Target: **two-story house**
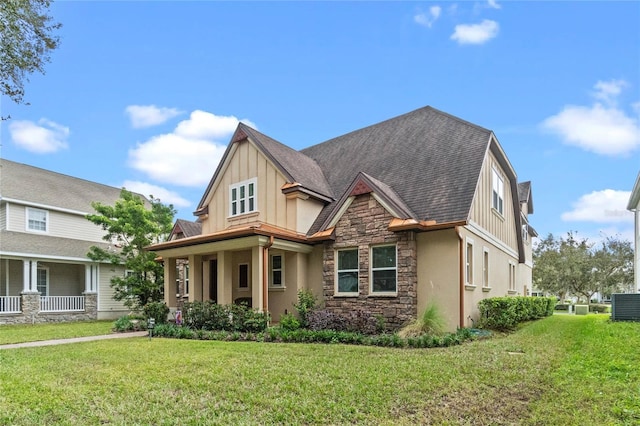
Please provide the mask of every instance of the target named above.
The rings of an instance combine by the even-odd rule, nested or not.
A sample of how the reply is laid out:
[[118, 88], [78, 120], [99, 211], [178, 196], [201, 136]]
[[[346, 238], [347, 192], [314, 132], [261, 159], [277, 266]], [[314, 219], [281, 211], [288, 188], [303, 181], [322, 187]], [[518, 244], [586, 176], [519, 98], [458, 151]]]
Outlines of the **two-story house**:
[[111, 277], [115, 274], [124, 274], [125, 270], [106, 263], [95, 263], [86, 256], [91, 246], [111, 247], [102, 240], [104, 232], [100, 227], [88, 221], [84, 216], [95, 212], [91, 205], [94, 200], [112, 206], [120, 196], [120, 189], [88, 181], [19, 163], [4, 159], [0, 161], [0, 324], [66, 321], [85, 319], [111, 319], [128, 313], [128, 309], [112, 298]]
[[530, 182], [518, 185], [516, 173], [497, 139], [491, 131], [427, 106], [397, 117], [297, 151], [243, 124], [238, 126], [195, 212], [202, 234], [150, 246], [165, 262], [165, 300], [171, 308], [176, 307], [176, 261], [187, 258], [190, 268], [189, 300], [211, 300], [224, 305], [239, 300], [250, 300], [253, 307], [270, 312], [273, 322], [292, 309], [300, 289], [311, 290], [326, 308], [338, 312], [361, 310], [384, 316], [388, 328], [399, 328], [434, 302], [444, 312], [449, 329], [471, 325], [479, 317], [477, 302], [486, 297], [529, 294], [531, 283], [531, 241], [534, 231], [528, 225], [528, 216], [533, 210]]

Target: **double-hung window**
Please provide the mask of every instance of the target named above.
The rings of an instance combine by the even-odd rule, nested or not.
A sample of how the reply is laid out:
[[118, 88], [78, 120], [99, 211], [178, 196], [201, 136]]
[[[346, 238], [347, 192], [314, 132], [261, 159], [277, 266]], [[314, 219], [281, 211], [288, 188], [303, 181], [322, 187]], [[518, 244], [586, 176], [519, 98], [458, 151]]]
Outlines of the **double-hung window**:
[[45, 210], [27, 207], [27, 229], [31, 231], [42, 232], [48, 232], [48, 211]]
[[359, 291], [359, 269], [358, 248], [351, 248], [349, 249], [341, 249], [336, 252], [337, 258], [337, 280], [336, 293], [341, 294], [350, 294], [357, 295]]
[[48, 269], [44, 267], [37, 267], [37, 278], [36, 282], [37, 286], [37, 291], [40, 292], [41, 296], [49, 296], [49, 278]]
[[502, 177], [500, 173], [494, 168], [492, 170], [492, 208], [496, 211], [501, 215], [505, 214], [504, 213], [504, 195], [504, 182]]
[[281, 254], [270, 254], [270, 262], [269, 269], [270, 273], [269, 282], [270, 287], [277, 288], [284, 288], [284, 256]]
[[467, 285], [474, 285], [474, 261], [473, 263], [474, 258], [473, 254], [474, 252], [473, 245], [473, 241], [467, 238], [466, 242], [465, 263], [465, 281]]
[[397, 294], [397, 251], [395, 245], [371, 246], [371, 290], [372, 294]]
[[230, 216], [236, 216], [257, 211], [257, 179], [253, 178], [245, 181], [230, 185], [230, 194], [229, 192], [230, 200]]

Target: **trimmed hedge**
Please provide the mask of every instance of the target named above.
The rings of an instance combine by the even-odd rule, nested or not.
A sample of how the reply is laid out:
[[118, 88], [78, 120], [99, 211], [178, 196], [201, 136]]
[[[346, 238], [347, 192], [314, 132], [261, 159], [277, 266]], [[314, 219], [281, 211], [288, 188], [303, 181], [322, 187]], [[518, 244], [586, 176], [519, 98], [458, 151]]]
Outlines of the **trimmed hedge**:
[[503, 331], [514, 330], [518, 324], [523, 322], [538, 319], [552, 315], [557, 301], [555, 297], [529, 297], [520, 296], [516, 297], [498, 297], [485, 299], [481, 300], [478, 304], [481, 314], [480, 327]]
[[342, 344], [360, 345], [405, 348], [419, 348], [446, 347], [460, 344], [468, 340], [473, 340], [475, 336], [470, 329], [460, 329], [455, 333], [451, 333], [440, 336], [423, 335], [404, 339], [396, 334], [365, 335], [361, 333], [331, 330], [315, 330], [302, 329], [290, 330], [279, 327], [271, 327], [264, 331], [256, 333], [248, 332], [229, 331], [195, 330], [169, 323], [156, 326], [153, 335], [157, 337], [204, 340], [227, 341], [246, 341], [269, 342]]
[[191, 329], [198, 330], [243, 332], [249, 332], [254, 333], [263, 331], [267, 328], [268, 322], [268, 314], [262, 313], [247, 306], [243, 305], [221, 305], [207, 301], [208, 302], [190, 302], [184, 304], [183, 313], [184, 325]]

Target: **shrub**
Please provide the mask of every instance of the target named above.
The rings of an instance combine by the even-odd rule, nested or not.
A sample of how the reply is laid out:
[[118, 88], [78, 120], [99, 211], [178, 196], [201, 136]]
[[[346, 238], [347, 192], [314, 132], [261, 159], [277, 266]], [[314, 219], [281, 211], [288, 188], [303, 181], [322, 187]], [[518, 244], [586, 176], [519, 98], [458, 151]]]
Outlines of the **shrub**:
[[290, 314], [285, 314], [281, 316], [279, 326], [280, 324], [280, 327], [286, 330], [296, 330], [300, 328], [300, 322], [294, 315]]
[[480, 326], [487, 328], [505, 331], [514, 329], [521, 322], [538, 319], [552, 314], [556, 303], [556, 299], [551, 297], [499, 297], [484, 299], [478, 303], [481, 315]]
[[114, 322], [113, 330], [117, 332], [142, 331], [147, 329], [147, 325], [146, 321], [135, 316], [130, 315], [126, 315], [119, 318]]
[[401, 329], [399, 335], [404, 338], [409, 337], [416, 337], [425, 334], [436, 335], [441, 334], [445, 326], [444, 318], [436, 304], [430, 304], [425, 310], [421, 316]]
[[250, 332], [254, 333], [263, 331], [267, 328], [268, 322], [268, 314], [259, 312], [245, 305], [220, 305], [210, 302], [190, 302], [184, 304], [183, 314], [184, 324], [191, 329], [197, 329], [221, 331], [246, 332]]
[[301, 327], [306, 328], [307, 326], [307, 316], [316, 306], [317, 300], [311, 291], [307, 290], [298, 290], [298, 303], [294, 304], [294, 308], [295, 308], [298, 314], [300, 321]]
[[606, 304], [590, 304], [589, 306], [589, 310], [590, 312], [603, 313], [610, 313], [611, 311], [611, 306]]
[[146, 319], [153, 318], [156, 324], [163, 324], [167, 322], [167, 317], [170, 310], [164, 302], [148, 302], [143, 308], [143, 312]]

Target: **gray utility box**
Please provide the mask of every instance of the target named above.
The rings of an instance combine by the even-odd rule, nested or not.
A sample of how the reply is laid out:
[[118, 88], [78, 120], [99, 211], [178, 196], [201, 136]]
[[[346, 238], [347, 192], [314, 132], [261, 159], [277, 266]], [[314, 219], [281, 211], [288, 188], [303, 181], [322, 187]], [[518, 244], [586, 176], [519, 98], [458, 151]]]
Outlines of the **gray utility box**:
[[640, 293], [632, 293], [630, 294], [612, 294], [612, 310], [611, 319], [614, 321], [640, 321]]

